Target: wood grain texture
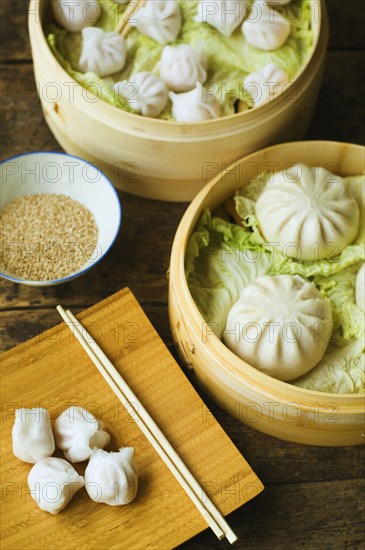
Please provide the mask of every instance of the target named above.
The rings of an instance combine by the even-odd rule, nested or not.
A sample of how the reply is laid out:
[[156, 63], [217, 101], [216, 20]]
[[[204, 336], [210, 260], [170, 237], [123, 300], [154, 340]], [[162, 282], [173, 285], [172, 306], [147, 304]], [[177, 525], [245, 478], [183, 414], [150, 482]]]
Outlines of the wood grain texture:
[[[264, 435], [240, 423], [225, 411], [219, 409], [203, 396], [206, 403], [267, 487], [265, 491], [238, 511], [230, 515], [230, 522], [241, 538], [235, 546], [236, 550], [311, 550], [318, 548], [337, 550], [363, 549], [364, 485], [365, 449], [360, 447], [334, 448], [321, 448], [290, 444]], [[131, 287], [166, 343], [171, 343], [167, 320], [167, 283], [165, 276], [174, 232], [185, 209], [183, 204], [166, 204], [121, 194], [125, 218], [117, 245], [96, 270], [70, 284], [41, 291], [2, 282], [2, 331], [0, 341], [2, 349], [8, 349], [32, 336], [34, 330], [48, 329], [58, 321], [53, 307], [60, 301], [77, 311], [96, 302], [126, 285]], [[364, 143], [364, 108], [360, 82], [363, 72], [364, 23], [365, 1], [357, 0], [345, 3], [341, 0], [327, 0], [330, 25], [330, 41], [324, 80], [317, 107], [308, 135], [309, 139], [330, 139]], [[26, 20], [27, 2], [23, 0], [3, 0], [0, 4], [2, 27], [0, 54], [3, 62], [1, 96], [2, 122], [1, 126], [2, 158], [33, 150], [61, 150], [45, 123], [35, 93]], [[228, 550], [229, 545], [217, 541], [208, 530], [181, 546], [181, 550]], [[126, 550], [121, 536], [118, 550]], [[19, 529], [23, 520], [19, 517]]]
[[[140, 431], [138, 426], [121, 405], [64, 323], [4, 354], [1, 367], [2, 379], [2, 429], [1, 472], [3, 488], [2, 511], [3, 548], [17, 550], [25, 547], [40, 550], [71, 548], [120, 548], [119, 535], [123, 537], [123, 545], [130, 550], [153, 547], [163, 550], [176, 547], [207, 527], [204, 520]], [[129, 290], [123, 290], [80, 314], [83, 324], [93, 335], [179, 454], [191, 472], [223, 514], [229, 513], [261, 492], [262, 485], [247, 463], [210, 413], [173, 359]], [[111, 449], [116, 450], [123, 446], [133, 446], [140, 469], [140, 484], [137, 498], [129, 507], [110, 507], [90, 501], [83, 490], [77, 494], [68, 508], [56, 518], [39, 510], [23, 486], [30, 467], [15, 458], [11, 450], [11, 433], [15, 408], [41, 406], [49, 409], [53, 420], [72, 403], [82, 406], [104, 421], [111, 436]], [[72, 527], [81, 521], [84, 529], [76, 533]], [[22, 530], [17, 529], [19, 514], [22, 518]]]
[[[237, 511], [230, 516], [231, 524], [235, 527], [242, 541], [240, 548], [248, 550], [274, 550], [293, 549], [312, 550], [319, 549], [348, 550], [364, 548], [364, 534], [363, 519], [365, 511], [363, 495], [365, 484], [363, 478], [356, 481], [327, 482], [322, 484], [312, 483], [281, 484], [268, 487], [255, 499], [244, 507], [244, 517]], [[186, 550], [229, 550], [230, 545], [223, 541], [218, 543], [203, 533], [186, 545]], [[316, 513], [308, 513], [308, 509], [316, 510]]]

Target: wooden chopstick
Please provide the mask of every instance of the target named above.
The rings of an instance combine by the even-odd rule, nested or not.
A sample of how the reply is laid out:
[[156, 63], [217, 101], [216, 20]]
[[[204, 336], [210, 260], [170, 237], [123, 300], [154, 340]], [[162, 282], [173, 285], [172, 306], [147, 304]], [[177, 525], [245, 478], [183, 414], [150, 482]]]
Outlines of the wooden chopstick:
[[108, 358], [79, 321], [69, 310], [65, 311], [61, 306], [57, 306], [58, 311], [63, 319], [72, 331], [105, 380], [120, 400], [123, 405], [132, 416], [137, 417], [139, 427], [174, 476], [188, 495], [219, 540], [226, 537], [232, 545], [238, 538], [219, 511], [200, 486], [177, 453], [133, 392]]
[[[146, 0], [131, 0], [127, 6], [126, 11], [122, 16], [116, 27], [115, 31], [119, 33], [125, 38], [132, 27], [129, 23], [129, 20], [138, 12], [141, 7], [145, 4]], [[132, 9], [128, 9], [130, 5]]]

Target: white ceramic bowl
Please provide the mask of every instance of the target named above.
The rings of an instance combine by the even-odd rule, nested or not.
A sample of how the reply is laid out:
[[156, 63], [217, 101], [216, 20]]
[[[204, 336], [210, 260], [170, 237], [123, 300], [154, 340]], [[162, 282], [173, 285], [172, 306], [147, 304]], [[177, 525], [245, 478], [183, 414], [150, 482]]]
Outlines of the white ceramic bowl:
[[94, 216], [98, 229], [98, 238], [96, 247], [90, 259], [78, 270], [63, 278], [45, 281], [35, 281], [18, 278], [9, 273], [0, 272], [1, 276], [13, 282], [36, 286], [49, 286], [70, 281], [88, 271], [102, 259], [111, 247], [119, 231], [122, 216], [120, 202], [114, 187], [104, 174], [95, 166], [80, 158], [62, 153], [54, 152], [35, 152], [17, 156], [4, 160], [0, 165], [1, 190], [0, 203], [0, 209], [8, 203], [23, 196], [43, 193], [62, 194], [68, 196], [85, 206]]

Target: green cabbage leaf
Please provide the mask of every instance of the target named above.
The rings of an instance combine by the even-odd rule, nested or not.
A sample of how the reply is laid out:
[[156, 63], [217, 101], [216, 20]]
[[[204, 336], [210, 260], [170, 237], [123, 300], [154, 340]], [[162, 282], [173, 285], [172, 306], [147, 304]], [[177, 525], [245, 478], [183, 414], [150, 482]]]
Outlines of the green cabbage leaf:
[[[182, 14], [182, 28], [177, 40], [170, 45], [185, 43], [202, 47], [208, 55], [208, 75], [206, 84], [207, 92], [215, 95], [221, 105], [221, 116], [234, 114], [236, 100], [245, 100], [249, 106], [253, 105], [252, 99], [243, 89], [243, 81], [248, 74], [261, 68], [270, 63], [275, 63], [288, 73], [290, 81], [295, 77], [312, 53], [311, 9], [309, 0], [294, 0], [283, 9], [283, 15], [291, 23], [291, 33], [285, 44], [277, 50], [268, 52], [254, 48], [249, 45], [238, 27], [231, 37], [225, 37], [210, 25], [194, 21], [198, 8], [199, 0], [178, 0]], [[132, 28], [127, 35], [127, 44], [128, 54], [125, 68], [118, 73], [102, 79], [92, 72], [84, 74], [79, 70], [78, 62], [81, 54], [82, 44], [82, 33], [72, 33], [60, 28], [54, 24], [49, 24], [45, 32], [49, 46], [60, 64], [76, 82], [101, 99], [119, 108], [132, 112], [127, 102], [116, 96], [111, 87], [116, 82], [128, 79], [133, 74], [143, 71], [148, 71], [158, 75], [160, 58], [164, 46]], [[119, 5], [112, 0], [99, 0], [102, 10], [102, 15], [95, 25], [107, 31], [114, 30], [120, 18], [128, 7], [124, 5]], [[173, 121], [170, 102], [158, 118]]]
[[242, 226], [213, 215], [207, 210], [201, 217], [188, 243], [185, 259], [185, 269], [189, 289], [205, 321], [212, 324], [213, 331], [220, 339], [223, 333], [228, 312], [239, 297], [242, 290], [245, 286], [264, 274], [276, 275], [281, 274], [299, 275], [315, 284], [322, 294], [331, 304], [334, 322], [334, 326], [327, 350], [321, 362], [304, 376], [292, 383], [307, 389], [339, 393], [357, 393], [365, 390], [364, 369], [364, 347], [365, 329], [364, 312], [357, 306], [355, 298], [355, 282], [357, 274], [365, 258], [364, 227], [364, 198], [365, 180], [364, 176], [344, 178], [345, 186], [358, 202], [361, 214], [358, 234], [355, 241], [334, 258], [309, 262], [284, 257], [278, 250], [268, 247], [260, 233], [255, 215], [255, 202], [265, 186], [266, 177], [263, 173], [234, 197], [237, 212], [242, 221]]

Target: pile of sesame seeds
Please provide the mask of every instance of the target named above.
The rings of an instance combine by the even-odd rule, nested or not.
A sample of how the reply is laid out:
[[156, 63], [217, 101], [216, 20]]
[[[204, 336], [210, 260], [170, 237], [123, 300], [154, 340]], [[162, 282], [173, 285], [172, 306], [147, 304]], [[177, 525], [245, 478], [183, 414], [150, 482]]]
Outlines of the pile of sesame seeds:
[[97, 248], [98, 230], [94, 216], [85, 206], [69, 197], [61, 194], [37, 194], [23, 196], [7, 204], [0, 212], [0, 237], [1, 241], [0, 258], [0, 271], [8, 275], [31, 281], [46, 281], [64, 278], [76, 272], [89, 262], [93, 262], [100, 253]]

